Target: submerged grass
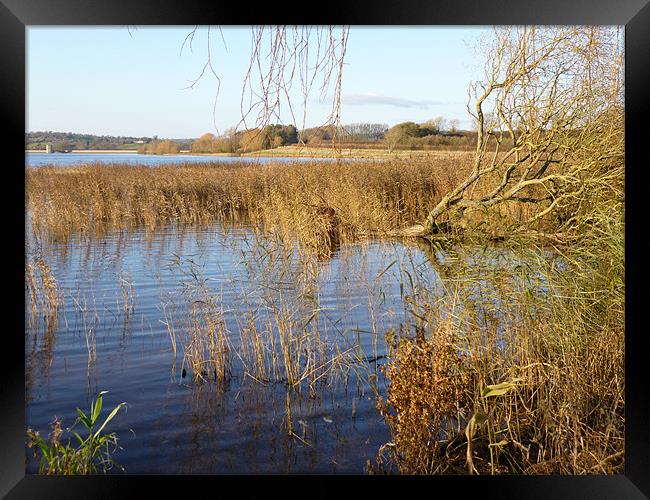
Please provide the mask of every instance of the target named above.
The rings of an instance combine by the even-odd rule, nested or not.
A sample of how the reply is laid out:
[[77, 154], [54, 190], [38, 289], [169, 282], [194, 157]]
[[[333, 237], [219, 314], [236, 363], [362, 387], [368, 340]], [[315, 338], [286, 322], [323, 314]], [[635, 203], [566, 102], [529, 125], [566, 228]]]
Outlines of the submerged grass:
[[169, 295], [163, 303], [162, 311], [169, 335], [172, 349], [175, 354], [180, 341], [183, 351], [183, 369], [187, 368], [196, 382], [216, 381], [221, 390], [227, 388], [234, 372], [242, 375], [244, 379], [263, 384], [282, 384], [292, 390], [308, 390], [309, 394], [315, 395], [318, 387], [326, 385], [351, 348], [333, 341], [323, 317], [318, 297], [318, 261], [313, 254], [302, 254], [283, 243], [280, 239], [257, 239], [250, 243], [250, 253], [242, 262], [247, 268], [248, 282], [229, 282], [227, 286], [237, 292], [237, 300], [226, 303], [219, 297], [220, 292], [210, 287], [209, 280], [203, 276], [201, 266], [191, 259], [175, 259], [170, 266], [180, 275], [182, 289], [181, 297]]
[[47, 325], [56, 323], [58, 319], [60, 306], [62, 301], [61, 294], [58, 284], [50, 268], [41, 256], [26, 257], [26, 292], [28, 307], [31, 312], [30, 321], [35, 322], [42, 321], [45, 325], [44, 330], [48, 330]]

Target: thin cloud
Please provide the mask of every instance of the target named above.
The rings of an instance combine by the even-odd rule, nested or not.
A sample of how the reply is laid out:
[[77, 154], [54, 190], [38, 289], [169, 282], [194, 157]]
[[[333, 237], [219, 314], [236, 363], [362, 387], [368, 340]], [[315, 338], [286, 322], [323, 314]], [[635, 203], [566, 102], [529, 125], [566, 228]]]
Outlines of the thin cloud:
[[342, 96], [342, 103], [349, 105], [363, 106], [370, 105], [383, 105], [404, 108], [415, 108], [426, 109], [432, 106], [440, 105], [449, 103], [443, 101], [425, 100], [413, 100], [388, 96], [372, 93], [365, 93], [363, 94], [350, 94]]

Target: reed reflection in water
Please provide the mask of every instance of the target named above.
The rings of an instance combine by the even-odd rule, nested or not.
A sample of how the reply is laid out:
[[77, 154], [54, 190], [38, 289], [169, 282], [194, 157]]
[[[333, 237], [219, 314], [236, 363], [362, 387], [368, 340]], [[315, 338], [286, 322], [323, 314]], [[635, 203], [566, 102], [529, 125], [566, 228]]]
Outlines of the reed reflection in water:
[[[39, 312], [28, 309], [26, 348], [27, 426], [45, 430], [56, 414], [69, 426], [75, 419], [74, 408], [85, 405], [99, 390], [110, 389], [110, 399], [129, 402], [128, 411], [113, 422], [124, 449], [114, 457], [130, 473], [234, 473], [315, 472], [363, 473], [365, 464], [391, 436], [376, 406], [386, 389], [382, 369], [387, 353], [386, 333], [418, 325], [413, 298], [425, 291], [432, 297], [447, 294], [451, 259], [478, 259], [472, 250], [460, 256], [396, 241], [376, 241], [338, 246], [327, 259], [247, 225], [215, 225], [187, 228], [164, 227], [156, 231], [111, 232], [100, 238], [73, 237], [64, 244], [29, 235], [27, 258], [35, 272], [25, 297]], [[58, 304], [55, 317], [41, 312], [49, 297], [42, 281], [54, 280]], [[517, 261], [487, 256], [488, 266], [512, 268]], [[37, 290], [45, 292], [44, 298], [33, 297]]]

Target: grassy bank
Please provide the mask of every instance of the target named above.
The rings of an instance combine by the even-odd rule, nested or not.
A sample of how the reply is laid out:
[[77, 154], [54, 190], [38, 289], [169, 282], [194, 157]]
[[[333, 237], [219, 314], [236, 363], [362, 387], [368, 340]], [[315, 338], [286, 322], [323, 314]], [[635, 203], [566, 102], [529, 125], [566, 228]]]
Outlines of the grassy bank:
[[340, 158], [347, 159], [351, 158], [372, 159], [403, 159], [407, 158], [420, 159], [436, 159], [445, 158], [451, 155], [458, 156], [469, 155], [470, 153], [463, 151], [457, 151], [452, 148], [440, 148], [437, 150], [403, 150], [395, 149], [391, 151], [385, 147], [367, 148], [369, 147], [334, 147], [330, 144], [325, 144], [318, 146], [305, 146], [295, 145], [283, 146], [271, 149], [252, 152], [242, 154], [242, 156], [287, 157], [330, 158]]

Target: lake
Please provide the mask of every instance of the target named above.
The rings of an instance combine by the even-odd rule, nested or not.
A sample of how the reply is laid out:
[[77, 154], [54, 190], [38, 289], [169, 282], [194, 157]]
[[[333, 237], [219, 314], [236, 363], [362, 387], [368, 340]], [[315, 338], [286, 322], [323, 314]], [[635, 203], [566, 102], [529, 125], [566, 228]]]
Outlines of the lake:
[[[124, 163], [151, 166], [174, 163], [212, 163], [217, 162], [221, 163], [244, 162], [258, 163], [279, 162], [313, 161], [313, 158], [290, 157], [255, 157], [221, 156], [191, 155], [187, 154], [179, 155], [148, 155], [133, 153], [53, 153], [49, 154], [43, 153], [25, 153], [25, 163], [27, 167], [38, 167], [47, 165], [66, 166], [94, 163]], [[318, 158], [318, 161], [331, 161], [333, 158]]]
[[[481, 271], [483, 282], [476, 282], [482, 297], [492, 285], [485, 269], [501, 270], [510, 277], [519, 263], [511, 254], [481, 250], [448, 254], [390, 240], [341, 245], [327, 258], [319, 258], [250, 225], [214, 224], [207, 226], [165, 227], [155, 230], [116, 231], [89, 239], [74, 234], [68, 241], [50, 241], [32, 234], [29, 227], [26, 253], [31, 264], [43, 263], [56, 281], [62, 304], [55, 318], [26, 312], [26, 425], [46, 435], [55, 416], [69, 427], [76, 418], [75, 407], [86, 409], [100, 390], [108, 390], [104, 403], [106, 410], [125, 400], [128, 405], [109, 425], [118, 434], [122, 448], [114, 457], [129, 473], [364, 473], [366, 460], [375, 458], [381, 445], [390, 441], [390, 434], [376, 406], [387, 390], [382, 368], [387, 352], [386, 333], [417, 323], [410, 300], [415, 294], [445, 297], [445, 269], [460, 259]], [[227, 376], [192, 362], [208, 329], [228, 354]], [[28, 472], [37, 472], [37, 463], [30, 458]], [[495, 302], [495, 311], [505, 306]]]
[[[195, 292], [201, 293], [202, 287], [217, 298], [233, 343], [237, 343], [247, 313], [260, 307], [292, 308], [300, 301], [299, 276], [318, 294], [318, 312], [314, 330], [327, 345], [327, 354], [363, 349], [361, 359], [382, 356], [377, 340], [389, 314], [404, 315], [399, 309], [399, 282], [387, 271], [370, 291], [369, 284], [394, 258], [404, 258], [404, 247], [378, 244], [345, 248], [327, 261], [302, 262], [276, 242], [261, 243], [251, 227], [223, 227], [216, 225], [200, 229], [164, 229], [152, 235], [140, 230], [129, 234], [118, 232], [91, 241], [74, 238], [66, 244], [31, 242], [35, 251], [48, 263], [64, 297], [63, 310], [49, 333], [32, 327], [26, 338], [27, 378], [27, 425], [45, 432], [56, 414], [69, 425], [74, 421], [76, 405], [84, 408], [99, 390], [109, 390], [104, 406], [127, 401], [128, 411], [117, 416], [112, 427], [122, 439], [123, 450], [114, 457], [130, 473], [332, 472], [363, 473], [365, 461], [390, 437], [376, 408], [376, 396], [362, 377], [375, 372], [376, 363], [361, 361], [349, 371], [345, 380], [331, 380], [318, 389], [318, 396], [288, 390], [283, 376], [260, 384], [247, 377], [245, 363], [234, 360], [233, 377], [226, 388], [216, 388], [212, 381], [194, 382], [190, 372], [183, 379], [183, 351], [174, 356], [166, 323], [174, 322], [179, 337]], [[287, 397], [291, 398], [292, 425], [298, 437], [287, 434]], [[380, 289], [384, 295], [380, 310], [374, 311], [368, 306]], [[125, 282], [129, 288], [127, 301], [134, 306], [128, 317], [125, 313], [122, 286]], [[90, 359], [87, 335], [96, 343], [96, 359]]]

